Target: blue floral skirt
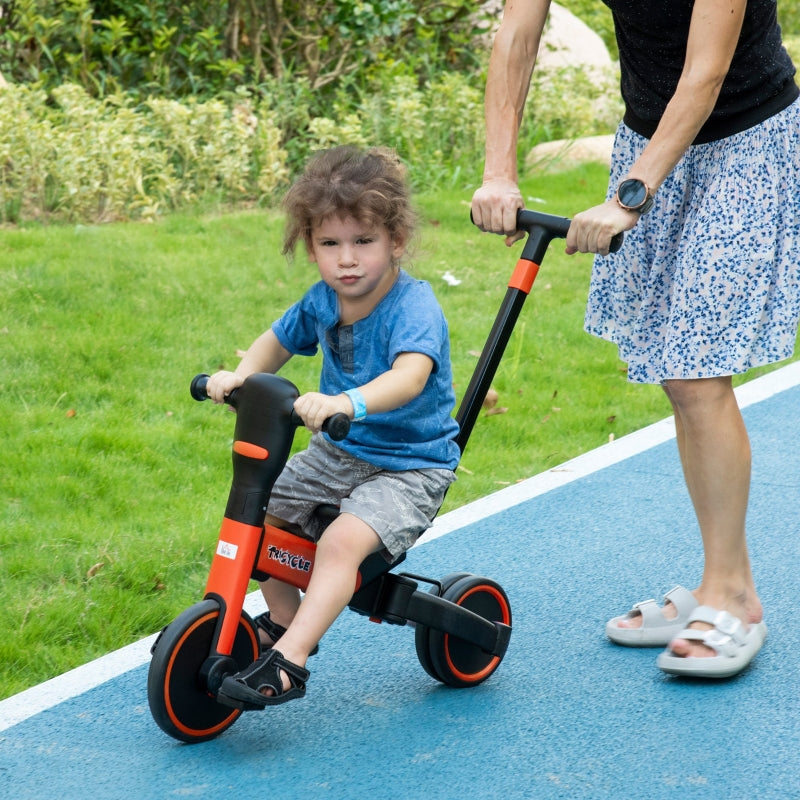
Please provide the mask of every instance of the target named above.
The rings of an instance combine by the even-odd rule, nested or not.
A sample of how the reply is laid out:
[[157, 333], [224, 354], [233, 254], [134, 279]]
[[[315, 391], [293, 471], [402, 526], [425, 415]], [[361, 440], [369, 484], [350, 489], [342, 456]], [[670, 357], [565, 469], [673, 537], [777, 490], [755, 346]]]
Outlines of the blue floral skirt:
[[[690, 148], [657, 192], [654, 206], [627, 235], [619, 253], [595, 258], [585, 318], [586, 331], [618, 344], [620, 358], [628, 364], [628, 379], [633, 382], [658, 383], [671, 379], [704, 378], [742, 373], [751, 368], [788, 358], [793, 352], [800, 313], [800, 101], [757, 126], [730, 137]], [[609, 187], [609, 198], [648, 142], [622, 123], [616, 134]]]

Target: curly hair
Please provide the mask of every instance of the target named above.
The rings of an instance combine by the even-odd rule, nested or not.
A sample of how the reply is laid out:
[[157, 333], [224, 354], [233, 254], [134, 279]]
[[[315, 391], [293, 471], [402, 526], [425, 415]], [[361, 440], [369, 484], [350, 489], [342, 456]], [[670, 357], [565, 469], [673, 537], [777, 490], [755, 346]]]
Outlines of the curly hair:
[[303, 240], [307, 248], [311, 247], [312, 226], [332, 215], [352, 218], [361, 222], [384, 224], [393, 241], [407, 243], [412, 236], [416, 223], [416, 214], [412, 206], [410, 189], [406, 180], [406, 170], [396, 153], [392, 149], [378, 147], [362, 150], [356, 146], [347, 145], [321, 151], [311, 158], [302, 174], [287, 192], [283, 203], [287, 219], [282, 253], [293, 254], [298, 241]]

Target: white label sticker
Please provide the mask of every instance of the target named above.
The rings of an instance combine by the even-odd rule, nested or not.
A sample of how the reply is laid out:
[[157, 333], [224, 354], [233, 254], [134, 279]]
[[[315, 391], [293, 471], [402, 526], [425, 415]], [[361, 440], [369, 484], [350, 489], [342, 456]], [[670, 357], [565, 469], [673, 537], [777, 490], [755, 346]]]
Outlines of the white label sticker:
[[235, 561], [238, 549], [238, 546], [234, 544], [220, 540], [217, 547], [216, 552], [219, 556], [233, 560]]

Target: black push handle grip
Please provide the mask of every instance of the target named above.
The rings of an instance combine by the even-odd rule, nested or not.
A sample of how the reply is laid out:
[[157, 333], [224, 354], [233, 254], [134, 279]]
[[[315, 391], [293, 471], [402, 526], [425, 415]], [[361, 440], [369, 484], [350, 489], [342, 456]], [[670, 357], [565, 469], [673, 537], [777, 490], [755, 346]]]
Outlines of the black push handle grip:
[[[552, 238], [566, 238], [572, 219], [526, 209], [519, 209], [517, 213], [517, 231], [524, 231], [529, 234], [535, 229], [543, 230], [547, 235], [546, 240], [548, 241]], [[624, 241], [624, 233], [620, 232], [613, 237], [610, 243], [609, 253], [615, 253], [619, 251]], [[474, 218], [470, 210], [470, 220], [474, 225]]]
[[[337, 413], [326, 419], [321, 429], [328, 434], [334, 441], [341, 441], [348, 435], [350, 428], [350, 419], [345, 413]], [[201, 402], [208, 399], [207, 384], [210, 376], [206, 374], [198, 374], [191, 380], [190, 392], [193, 399]], [[296, 427], [300, 427], [304, 424], [302, 419], [292, 408], [291, 421]], [[238, 393], [238, 389], [234, 389], [226, 398], [227, 403], [235, 407]]]
[[[540, 227], [550, 232], [556, 238], [566, 238], [571, 222], [569, 218], [561, 217], [527, 209], [520, 209], [517, 213], [517, 229], [529, 232], [535, 227]], [[624, 243], [624, 233], [620, 232], [613, 237], [610, 243], [609, 253], [617, 253]]]

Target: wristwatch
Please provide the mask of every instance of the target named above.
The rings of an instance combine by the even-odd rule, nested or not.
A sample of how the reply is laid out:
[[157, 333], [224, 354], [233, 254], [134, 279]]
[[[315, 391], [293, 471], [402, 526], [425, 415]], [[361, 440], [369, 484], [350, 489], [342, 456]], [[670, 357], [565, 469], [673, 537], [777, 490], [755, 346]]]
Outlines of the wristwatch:
[[645, 214], [652, 208], [654, 201], [654, 196], [647, 185], [641, 180], [637, 178], [628, 178], [620, 183], [616, 193], [616, 198], [617, 202], [623, 209], [636, 212], [640, 214]]

